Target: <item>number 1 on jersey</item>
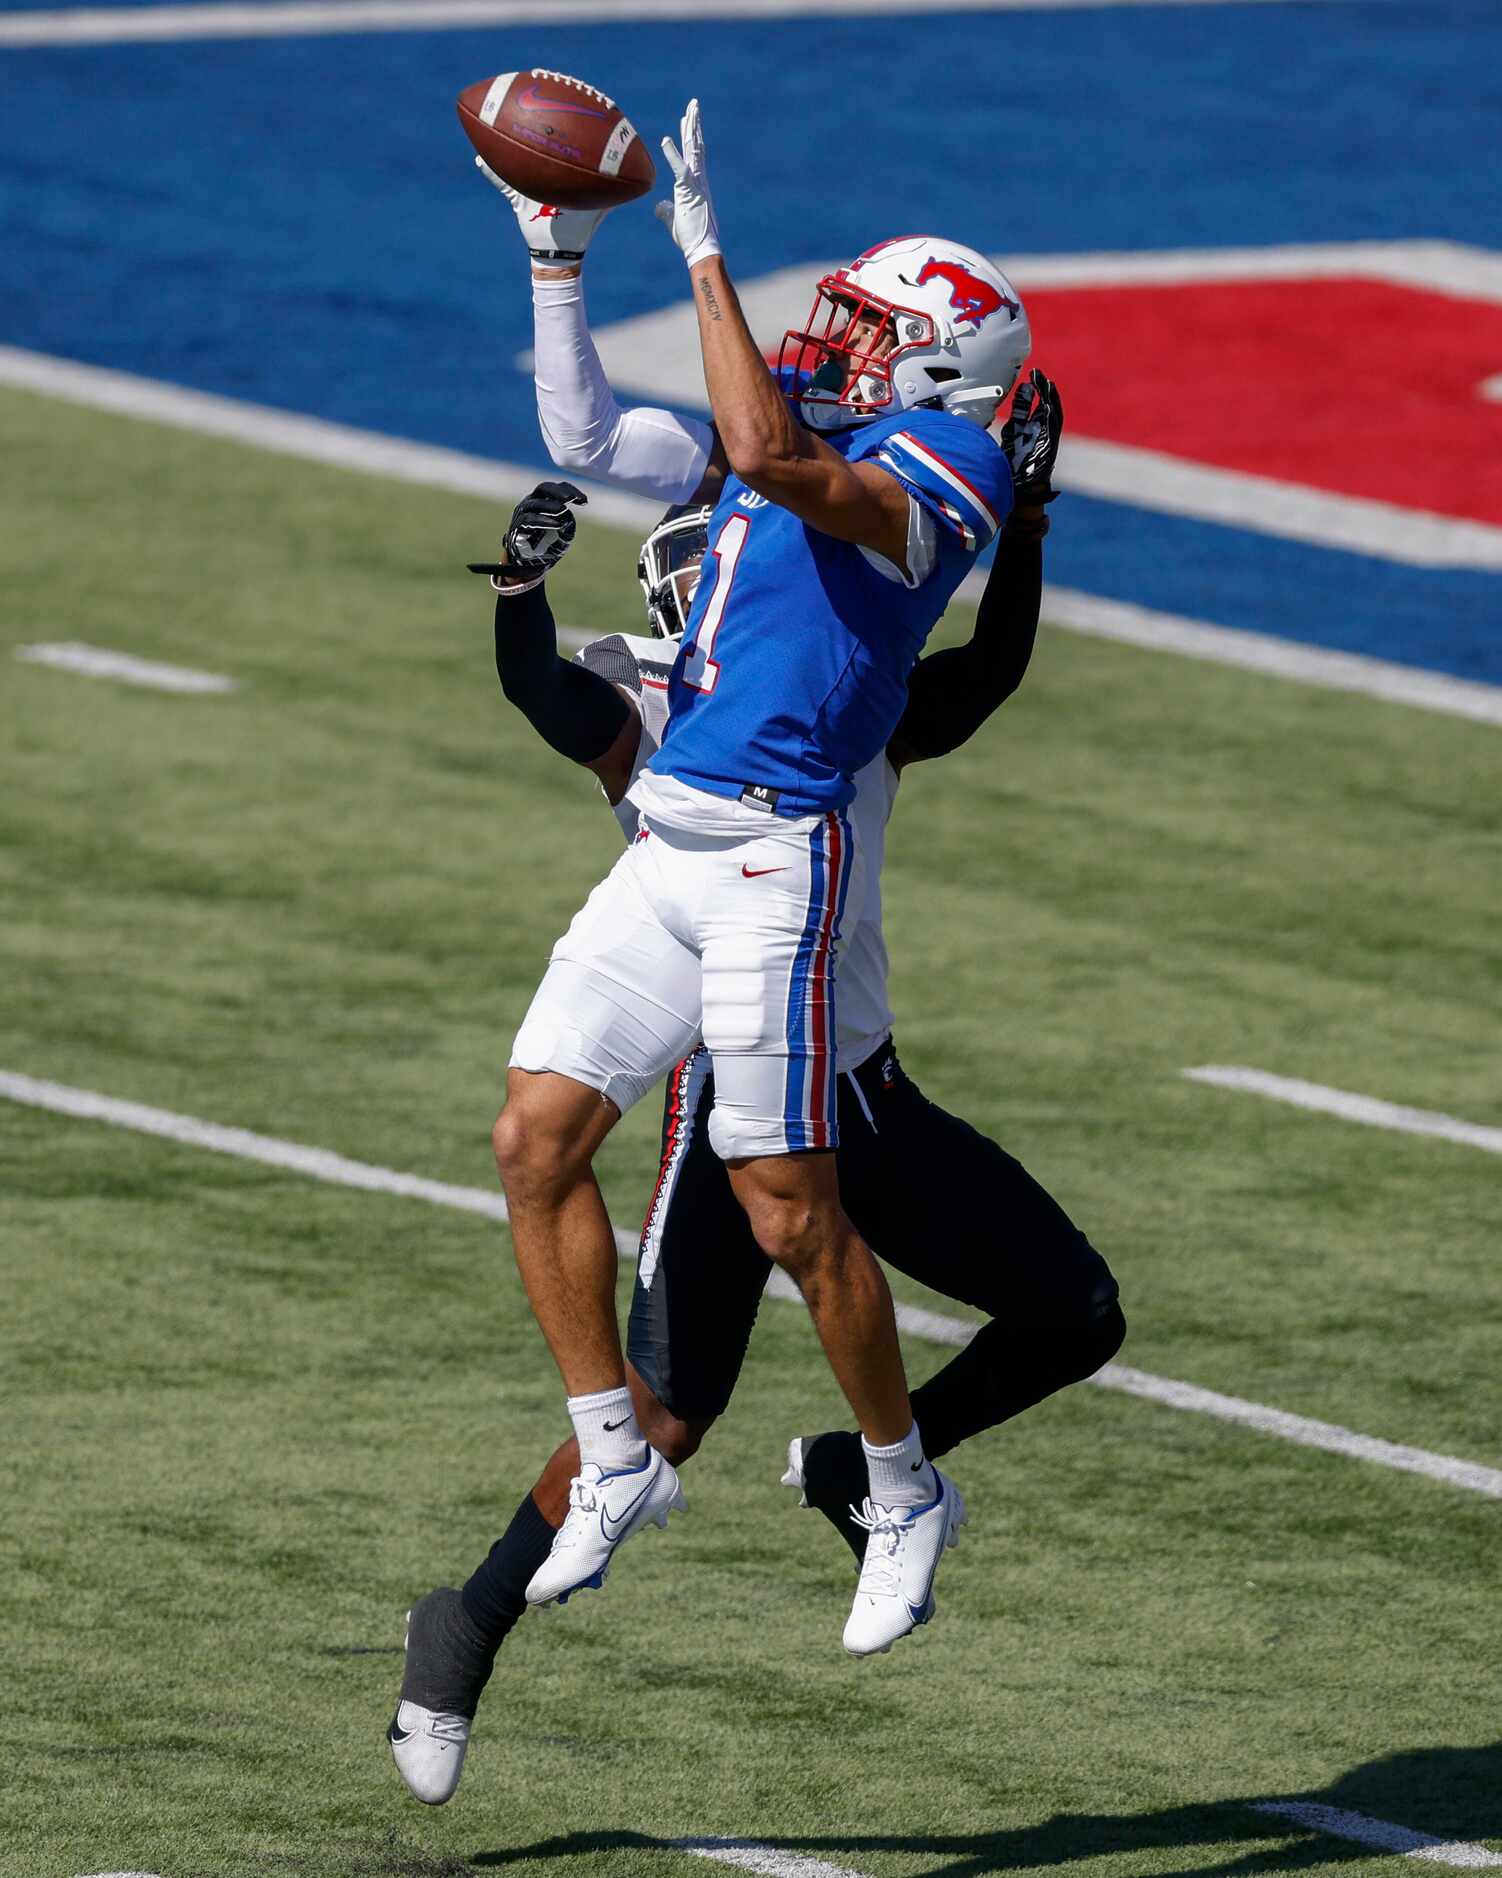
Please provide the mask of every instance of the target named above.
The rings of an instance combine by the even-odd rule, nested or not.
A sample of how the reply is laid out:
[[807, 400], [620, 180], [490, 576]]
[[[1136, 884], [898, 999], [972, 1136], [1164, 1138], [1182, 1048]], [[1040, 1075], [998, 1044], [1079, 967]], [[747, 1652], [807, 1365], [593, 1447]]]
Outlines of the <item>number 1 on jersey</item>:
[[725, 522], [711, 551], [716, 563], [715, 584], [692, 644], [685, 648], [682, 681], [691, 688], [706, 694], [714, 690], [721, 666], [711, 656], [714, 641], [723, 619], [737, 563], [750, 527], [750, 517], [737, 510]]

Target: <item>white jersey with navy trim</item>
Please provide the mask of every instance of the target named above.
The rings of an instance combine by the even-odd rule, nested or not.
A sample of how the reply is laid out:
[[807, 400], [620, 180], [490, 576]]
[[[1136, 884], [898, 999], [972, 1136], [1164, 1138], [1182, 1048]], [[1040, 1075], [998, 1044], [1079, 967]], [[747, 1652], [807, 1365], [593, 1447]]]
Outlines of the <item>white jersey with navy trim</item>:
[[[839, 967], [837, 1010], [837, 1058], [840, 1071], [855, 1069], [888, 1037], [894, 1022], [888, 998], [888, 957], [883, 934], [881, 882], [886, 826], [895, 802], [900, 777], [883, 752], [856, 776], [856, 792], [848, 810], [867, 864], [861, 907], [847, 912], [845, 943]], [[632, 784], [661, 744], [669, 713], [667, 678], [678, 650], [672, 640], [614, 633], [593, 641], [576, 655], [575, 661], [604, 677], [624, 693], [641, 720], [641, 734], [631, 774]], [[640, 813], [628, 797], [611, 806], [627, 844], [636, 838]]]

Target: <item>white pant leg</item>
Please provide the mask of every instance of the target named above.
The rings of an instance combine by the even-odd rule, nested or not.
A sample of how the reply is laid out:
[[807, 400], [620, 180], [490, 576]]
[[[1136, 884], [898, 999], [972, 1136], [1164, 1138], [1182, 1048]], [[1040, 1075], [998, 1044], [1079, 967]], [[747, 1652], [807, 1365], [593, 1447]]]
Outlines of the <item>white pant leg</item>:
[[515, 1039], [510, 1066], [532, 1071], [551, 1070], [597, 1090], [623, 1113], [693, 1048], [699, 1037], [702, 1007], [701, 964], [696, 952], [675, 928], [649, 841], [639, 839], [626, 850], [554, 947], [548, 968]]
[[864, 862], [853, 825], [844, 812], [773, 828], [763, 838], [741, 842], [714, 859], [696, 908], [695, 926], [703, 963], [703, 1036], [714, 1060], [715, 1104], [709, 1127], [709, 1142], [722, 1159], [754, 1158], [837, 1146], [836, 978], [847, 906], [853, 921], [862, 902]]

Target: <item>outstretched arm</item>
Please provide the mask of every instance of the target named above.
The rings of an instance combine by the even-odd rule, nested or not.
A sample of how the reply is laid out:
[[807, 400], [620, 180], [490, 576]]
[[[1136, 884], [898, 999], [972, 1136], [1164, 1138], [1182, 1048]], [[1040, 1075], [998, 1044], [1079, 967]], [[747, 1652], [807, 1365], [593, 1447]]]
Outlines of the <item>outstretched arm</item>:
[[675, 176], [673, 203], [658, 206], [688, 264], [711, 409], [729, 468], [750, 487], [828, 535], [870, 548], [902, 568], [906, 563], [910, 517], [909, 497], [894, 476], [870, 463], [851, 464], [794, 418], [748, 327], [723, 258], [707, 182], [698, 101], [687, 107], [681, 124], [682, 151], [667, 138], [662, 147]]
[[582, 288], [582, 265], [588, 242], [606, 211], [559, 210], [521, 196], [477, 158], [476, 167], [510, 203], [531, 257], [535, 336], [534, 365], [540, 427], [551, 458], [559, 467], [668, 503], [713, 501], [723, 480], [724, 458], [710, 425], [659, 409], [640, 407], [623, 411], [617, 403], [589, 331]]
[[909, 678], [908, 703], [887, 748], [888, 758], [899, 771], [907, 763], [941, 757], [964, 743], [1021, 686], [1035, 643], [1042, 592], [1042, 541], [1049, 525], [1045, 505], [1055, 498], [1052, 474], [1063, 426], [1062, 402], [1053, 383], [1035, 369], [1018, 392], [1001, 440], [1012, 465], [1016, 503], [1001, 534], [997, 555], [978, 609], [974, 634], [966, 645], [939, 651], [920, 660]]
[[1042, 584], [1041, 535], [1023, 532], [1027, 511], [1016, 511], [1000, 535], [999, 548], [978, 608], [973, 636], [964, 646], [943, 649], [921, 659], [910, 674], [907, 704], [887, 747], [887, 756], [898, 771], [910, 763], [944, 756], [967, 741], [1022, 683], [1035, 643]]
[[494, 623], [496, 668], [506, 697], [525, 715], [552, 749], [598, 775], [612, 804], [620, 800], [627, 788], [641, 733], [640, 718], [625, 696], [604, 678], [558, 654], [555, 623], [543, 582], [572, 539], [574, 520], [566, 505], [586, 499], [568, 484], [543, 483], [517, 506], [497, 563], [471, 564], [471, 571], [489, 573], [497, 595]]

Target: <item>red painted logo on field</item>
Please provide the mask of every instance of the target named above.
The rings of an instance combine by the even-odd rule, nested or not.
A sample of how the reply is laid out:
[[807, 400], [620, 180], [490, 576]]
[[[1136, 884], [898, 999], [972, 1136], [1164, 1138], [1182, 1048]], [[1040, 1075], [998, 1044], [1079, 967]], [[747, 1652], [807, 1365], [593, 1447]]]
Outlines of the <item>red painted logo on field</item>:
[[1494, 386], [1502, 366], [1502, 302], [1358, 276], [1067, 287], [1029, 287], [1025, 262], [1015, 269], [1036, 339], [1034, 361], [1059, 381], [1067, 413], [1066, 458], [1070, 435], [1163, 453], [1168, 457], [1417, 510], [1502, 526], [1502, 406]]
[[934, 279], [944, 280], [951, 288], [950, 305], [959, 311], [962, 318], [973, 320], [978, 324], [1005, 306], [1009, 309], [1011, 318], [1016, 318], [1018, 305], [959, 263], [929, 258], [918, 274], [914, 285], [921, 287]]

